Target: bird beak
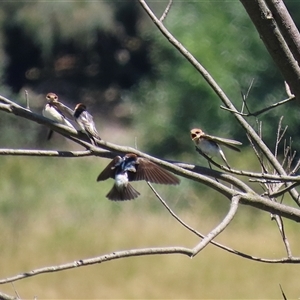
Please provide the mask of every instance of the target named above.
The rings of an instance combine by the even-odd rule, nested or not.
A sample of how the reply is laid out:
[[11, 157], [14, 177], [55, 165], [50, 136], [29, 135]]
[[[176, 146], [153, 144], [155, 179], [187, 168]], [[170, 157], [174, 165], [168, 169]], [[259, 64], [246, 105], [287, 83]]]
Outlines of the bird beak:
[[198, 137], [197, 134], [193, 133], [191, 133], [191, 138], [193, 141]]

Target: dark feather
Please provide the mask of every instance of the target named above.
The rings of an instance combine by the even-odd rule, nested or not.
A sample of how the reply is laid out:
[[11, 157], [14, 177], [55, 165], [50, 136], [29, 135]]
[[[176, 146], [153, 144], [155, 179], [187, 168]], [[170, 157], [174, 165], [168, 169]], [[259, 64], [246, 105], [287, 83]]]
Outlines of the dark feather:
[[136, 167], [136, 173], [134, 173], [128, 172], [130, 182], [131, 181], [145, 180], [154, 183], [163, 184], [167, 184], [176, 185], [180, 183], [180, 180], [175, 176], [161, 167], [150, 161], [144, 158], [137, 158]]
[[119, 190], [115, 184], [106, 196], [109, 200], [116, 201], [120, 201], [131, 200], [136, 198], [141, 194], [137, 191], [128, 183], [126, 187], [124, 187], [120, 188]]
[[115, 168], [116, 164], [121, 160], [123, 159], [119, 156], [116, 156], [105, 168], [99, 175], [97, 178], [97, 181], [103, 181], [108, 179], [111, 178], [115, 179]]

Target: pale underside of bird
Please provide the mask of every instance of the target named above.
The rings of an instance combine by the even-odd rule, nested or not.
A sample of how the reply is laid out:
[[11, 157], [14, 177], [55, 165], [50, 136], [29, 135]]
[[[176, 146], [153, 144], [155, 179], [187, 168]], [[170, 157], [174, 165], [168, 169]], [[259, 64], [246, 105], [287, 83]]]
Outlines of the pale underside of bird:
[[222, 138], [206, 134], [200, 129], [196, 128], [195, 128], [190, 131], [191, 138], [194, 142], [198, 150], [203, 153], [210, 157], [221, 157], [225, 163], [228, 168], [230, 168], [230, 167], [225, 156], [223, 151], [220, 146], [221, 145], [225, 146], [232, 150], [239, 152], [242, 150], [235, 146], [239, 146], [243, 144], [242, 143], [238, 141], [230, 139]]
[[124, 155], [124, 157], [116, 156], [98, 176], [97, 181], [101, 181], [113, 178], [115, 182], [112, 188], [106, 196], [109, 200], [117, 201], [130, 200], [138, 197], [140, 193], [134, 189], [129, 182], [143, 180], [153, 183], [175, 185], [179, 184], [180, 180], [174, 175], [152, 162], [147, 159], [143, 158], [131, 153]]
[[90, 138], [93, 143], [95, 143], [95, 139], [97, 139], [101, 140], [101, 139], [95, 125], [92, 115], [87, 112], [86, 107], [84, 104], [80, 103], [76, 105], [73, 115], [81, 130], [82, 131]]
[[[68, 119], [73, 120], [73, 110], [68, 107], [62, 103], [58, 101], [58, 96], [54, 93], [48, 93], [46, 97], [47, 103], [44, 108], [42, 112], [43, 116], [53, 121], [70, 127], [74, 129], [76, 129]], [[50, 130], [48, 135], [48, 139], [50, 139], [54, 131]]]

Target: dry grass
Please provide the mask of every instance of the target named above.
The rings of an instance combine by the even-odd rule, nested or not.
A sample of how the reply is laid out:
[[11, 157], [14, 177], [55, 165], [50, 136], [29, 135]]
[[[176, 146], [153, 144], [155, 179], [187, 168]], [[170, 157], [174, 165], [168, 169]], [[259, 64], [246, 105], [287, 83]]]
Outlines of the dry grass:
[[[0, 184], [2, 194], [0, 201], [1, 226], [0, 247], [1, 258], [0, 279], [39, 267], [65, 263], [71, 261], [100, 255], [118, 250], [156, 246], [180, 246], [193, 247], [199, 240], [175, 222], [149, 191], [145, 183], [135, 183], [135, 187], [143, 194], [138, 200], [124, 203], [115, 203], [108, 201], [104, 197], [113, 182], [98, 184], [95, 180], [100, 170], [108, 162], [95, 158], [72, 160], [25, 158], [4, 158], [1, 163], [5, 174]], [[209, 246], [194, 259], [178, 255], [129, 258], [62, 272], [42, 275], [15, 282], [15, 287], [22, 298], [110, 298], [241, 298], [281, 298], [280, 283], [289, 298], [299, 297], [299, 290], [297, 281], [298, 265], [273, 265], [254, 262], [227, 253], [213, 246]], [[227, 245], [254, 255], [269, 257], [280, 257], [284, 255], [284, 249], [274, 223], [270, 221], [268, 214], [260, 214], [248, 207], [242, 207], [237, 217], [230, 226], [218, 239]], [[200, 187], [196, 191], [194, 186], [183, 180], [180, 188], [172, 187], [158, 187], [160, 192], [183, 219], [203, 233], [209, 232], [225, 212], [227, 203], [216, 214], [212, 199], [216, 195], [204, 189], [198, 198]], [[295, 225], [287, 222], [288, 235], [296, 255], [300, 245]], [[0, 291], [10, 294], [14, 293], [13, 287], [8, 284], [0, 286]]]

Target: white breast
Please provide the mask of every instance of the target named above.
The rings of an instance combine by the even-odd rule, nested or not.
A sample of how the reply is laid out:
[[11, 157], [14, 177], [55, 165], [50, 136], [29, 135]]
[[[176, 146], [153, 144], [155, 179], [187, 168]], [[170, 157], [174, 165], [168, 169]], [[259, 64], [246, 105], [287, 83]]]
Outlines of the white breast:
[[198, 143], [197, 144], [197, 148], [201, 150], [202, 152], [211, 157], [218, 156], [219, 156], [219, 152], [220, 150], [219, 146], [215, 142], [204, 139], [200, 139]]
[[43, 116], [61, 124], [66, 125], [73, 128], [75, 127], [67, 120], [52, 106], [48, 104], [44, 107], [44, 108], [42, 112]]
[[121, 173], [116, 175], [115, 178], [115, 183], [116, 187], [121, 189], [122, 188], [125, 186], [127, 186], [128, 182], [128, 175], [126, 171], [125, 173]]

